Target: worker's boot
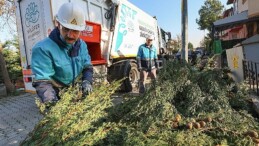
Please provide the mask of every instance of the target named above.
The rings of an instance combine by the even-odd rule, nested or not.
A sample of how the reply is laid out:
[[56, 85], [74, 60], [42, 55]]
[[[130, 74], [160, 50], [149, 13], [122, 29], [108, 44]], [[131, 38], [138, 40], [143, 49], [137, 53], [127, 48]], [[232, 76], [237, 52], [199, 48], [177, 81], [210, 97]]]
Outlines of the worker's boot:
[[139, 93], [142, 94], [145, 92], [145, 86], [143, 82], [139, 82]]

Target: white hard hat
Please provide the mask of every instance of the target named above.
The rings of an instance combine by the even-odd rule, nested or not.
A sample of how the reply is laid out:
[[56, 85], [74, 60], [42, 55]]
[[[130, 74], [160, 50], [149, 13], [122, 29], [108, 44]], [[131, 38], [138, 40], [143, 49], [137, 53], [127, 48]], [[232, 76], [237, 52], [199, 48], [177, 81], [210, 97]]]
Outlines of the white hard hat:
[[65, 27], [73, 30], [77, 30], [81, 31], [85, 30], [86, 26], [85, 21], [85, 17], [83, 9], [81, 7], [74, 3], [65, 3], [60, 7], [56, 17], [56, 19], [61, 25]]
[[148, 40], [154, 40], [154, 37], [150, 35], [149, 35], [145, 38]]

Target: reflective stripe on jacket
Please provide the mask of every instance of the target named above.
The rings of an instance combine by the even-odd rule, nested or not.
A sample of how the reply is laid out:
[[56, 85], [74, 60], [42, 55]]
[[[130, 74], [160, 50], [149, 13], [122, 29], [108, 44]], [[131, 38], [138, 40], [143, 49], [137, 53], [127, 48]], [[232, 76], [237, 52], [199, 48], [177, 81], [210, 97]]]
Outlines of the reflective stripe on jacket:
[[153, 45], [149, 48], [145, 45], [147, 44], [144, 44], [140, 46], [138, 50], [137, 57], [138, 64], [139, 68], [142, 68], [151, 69], [157, 66], [156, 64], [157, 58], [157, 54], [156, 49]]

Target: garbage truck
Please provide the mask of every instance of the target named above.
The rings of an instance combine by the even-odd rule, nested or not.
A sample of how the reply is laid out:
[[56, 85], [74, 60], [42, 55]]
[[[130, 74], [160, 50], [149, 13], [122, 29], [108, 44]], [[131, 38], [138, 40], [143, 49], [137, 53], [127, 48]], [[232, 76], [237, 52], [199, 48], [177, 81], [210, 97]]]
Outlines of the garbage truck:
[[91, 57], [91, 61], [94, 67], [94, 81], [105, 79], [108, 81], [112, 81], [126, 78], [122, 83], [121, 90], [128, 92], [136, 89], [138, 83], [139, 75], [137, 68], [136, 57], [139, 46], [144, 43], [147, 36], [152, 36], [154, 39], [153, 44], [158, 50], [166, 47], [166, 42], [170, 33], [166, 32], [158, 26], [157, 19], [126, 0], [17, 0], [15, 2], [18, 34], [22, 68], [23, 72], [23, 79], [25, 86], [25, 91], [30, 92], [35, 92], [35, 90], [32, 86], [34, 76], [31, 70], [31, 55], [33, 46], [39, 41], [47, 37], [57, 24], [55, 20], [56, 15], [59, 8], [63, 3], [70, 2], [78, 3], [82, 7], [85, 12], [86, 22], [86, 29], [81, 33], [80, 38], [87, 43], [89, 53]]

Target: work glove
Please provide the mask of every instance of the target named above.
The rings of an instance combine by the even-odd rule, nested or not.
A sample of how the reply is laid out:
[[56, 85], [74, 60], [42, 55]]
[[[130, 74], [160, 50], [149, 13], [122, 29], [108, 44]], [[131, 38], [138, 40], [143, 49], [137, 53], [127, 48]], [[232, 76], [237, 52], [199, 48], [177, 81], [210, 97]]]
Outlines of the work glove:
[[83, 94], [87, 94], [86, 95], [92, 92], [93, 89], [91, 83], [89, 81], [85, 80], [82, 82], [82, 88]]
[[37, 94], [43, 103], [52, 102], [57, 102], [58, 100], [57, 93], [54, 89], [51, 83], [49, 82], [44, 81], [40, 82], [33, 82], [32, 84], [35, 89], [36, 89]]

